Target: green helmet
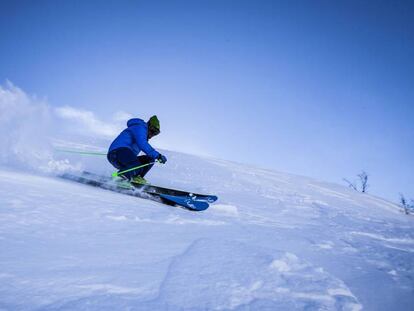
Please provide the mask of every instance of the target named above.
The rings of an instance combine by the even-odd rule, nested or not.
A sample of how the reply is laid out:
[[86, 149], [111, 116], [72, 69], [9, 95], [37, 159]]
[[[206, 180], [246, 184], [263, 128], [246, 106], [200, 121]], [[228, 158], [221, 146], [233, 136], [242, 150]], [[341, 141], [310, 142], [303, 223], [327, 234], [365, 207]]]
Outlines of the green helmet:
[[160, 132], [160, 123], [156, 115], [153, 116], [149, 119], [147, 123], [149, 127], [150, 128], [154, 130], [156, 130], [156, 132]]

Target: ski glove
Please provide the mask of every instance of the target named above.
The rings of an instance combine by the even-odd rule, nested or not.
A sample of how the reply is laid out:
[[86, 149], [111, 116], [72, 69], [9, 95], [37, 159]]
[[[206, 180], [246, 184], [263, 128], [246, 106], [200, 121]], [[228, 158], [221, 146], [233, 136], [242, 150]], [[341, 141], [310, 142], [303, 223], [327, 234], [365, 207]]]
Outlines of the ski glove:
[[159, 154], [156, 160], [158, 160], [160, 163], [165, 164], [167, 161], [167, 159], [164, 155], [160, 154]]

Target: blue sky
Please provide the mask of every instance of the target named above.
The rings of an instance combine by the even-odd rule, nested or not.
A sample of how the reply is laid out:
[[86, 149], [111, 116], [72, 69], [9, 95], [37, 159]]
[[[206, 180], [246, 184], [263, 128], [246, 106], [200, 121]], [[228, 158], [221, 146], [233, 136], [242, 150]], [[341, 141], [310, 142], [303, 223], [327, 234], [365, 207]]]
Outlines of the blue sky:
[[204, 154], [341, 183], [344, 176], [350, 179], [364, 169], [370, 174], [371, 193], [397, 201], [399, 191], [414, 198], [414, 60], [414, 4], [408, 1], [223, 1], [1, 1], [0, 20], [0, 81], [9, 80], [25, 91], [48, 99], [49, 104], [56, 106], [66, 105], [92, 111], [104, 121], [120, 110], [145, 118], [157, 113], [161, 121], [162, 134], [153, 144], [190, 153]]

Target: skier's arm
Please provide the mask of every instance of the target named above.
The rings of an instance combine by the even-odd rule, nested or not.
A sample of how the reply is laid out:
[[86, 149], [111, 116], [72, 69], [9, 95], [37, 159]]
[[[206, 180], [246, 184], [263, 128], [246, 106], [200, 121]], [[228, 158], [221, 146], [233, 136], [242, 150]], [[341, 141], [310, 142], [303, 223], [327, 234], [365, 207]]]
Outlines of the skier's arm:
[[134, 126], [130, 128], [132, 133], [133, 133], [136, 143], [141, 150], [146, 154], [155, 160], [159, 155], [159, 153], [148, 143], [147, 138], [147, 128], [144, 126], [137, 125], [139, 126]]

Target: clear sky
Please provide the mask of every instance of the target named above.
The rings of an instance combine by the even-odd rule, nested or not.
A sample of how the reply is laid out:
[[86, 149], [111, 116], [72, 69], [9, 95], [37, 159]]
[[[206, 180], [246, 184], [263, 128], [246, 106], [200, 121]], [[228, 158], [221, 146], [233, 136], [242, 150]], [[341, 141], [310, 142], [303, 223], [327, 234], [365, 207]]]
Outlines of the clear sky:
[[145, 119], [156, 113], [161, 121], [162, 136], [158, 138], [159, 145], [189, 153], [204, 154], [340, 183], [343, 177], [351, 178], [364, 169], [370, 174], [371, 193], [397, 201], [399, 191], [414, 199], [414, 1], [316, 1], [170, 1], [38, 1], [0, 0], [0, 82], [9, 80], [28, 93], [48, 98], [49, 104], [56, 106], [66, 105], [92, 111], [103, 120], [109, 120], [119, 109]]

